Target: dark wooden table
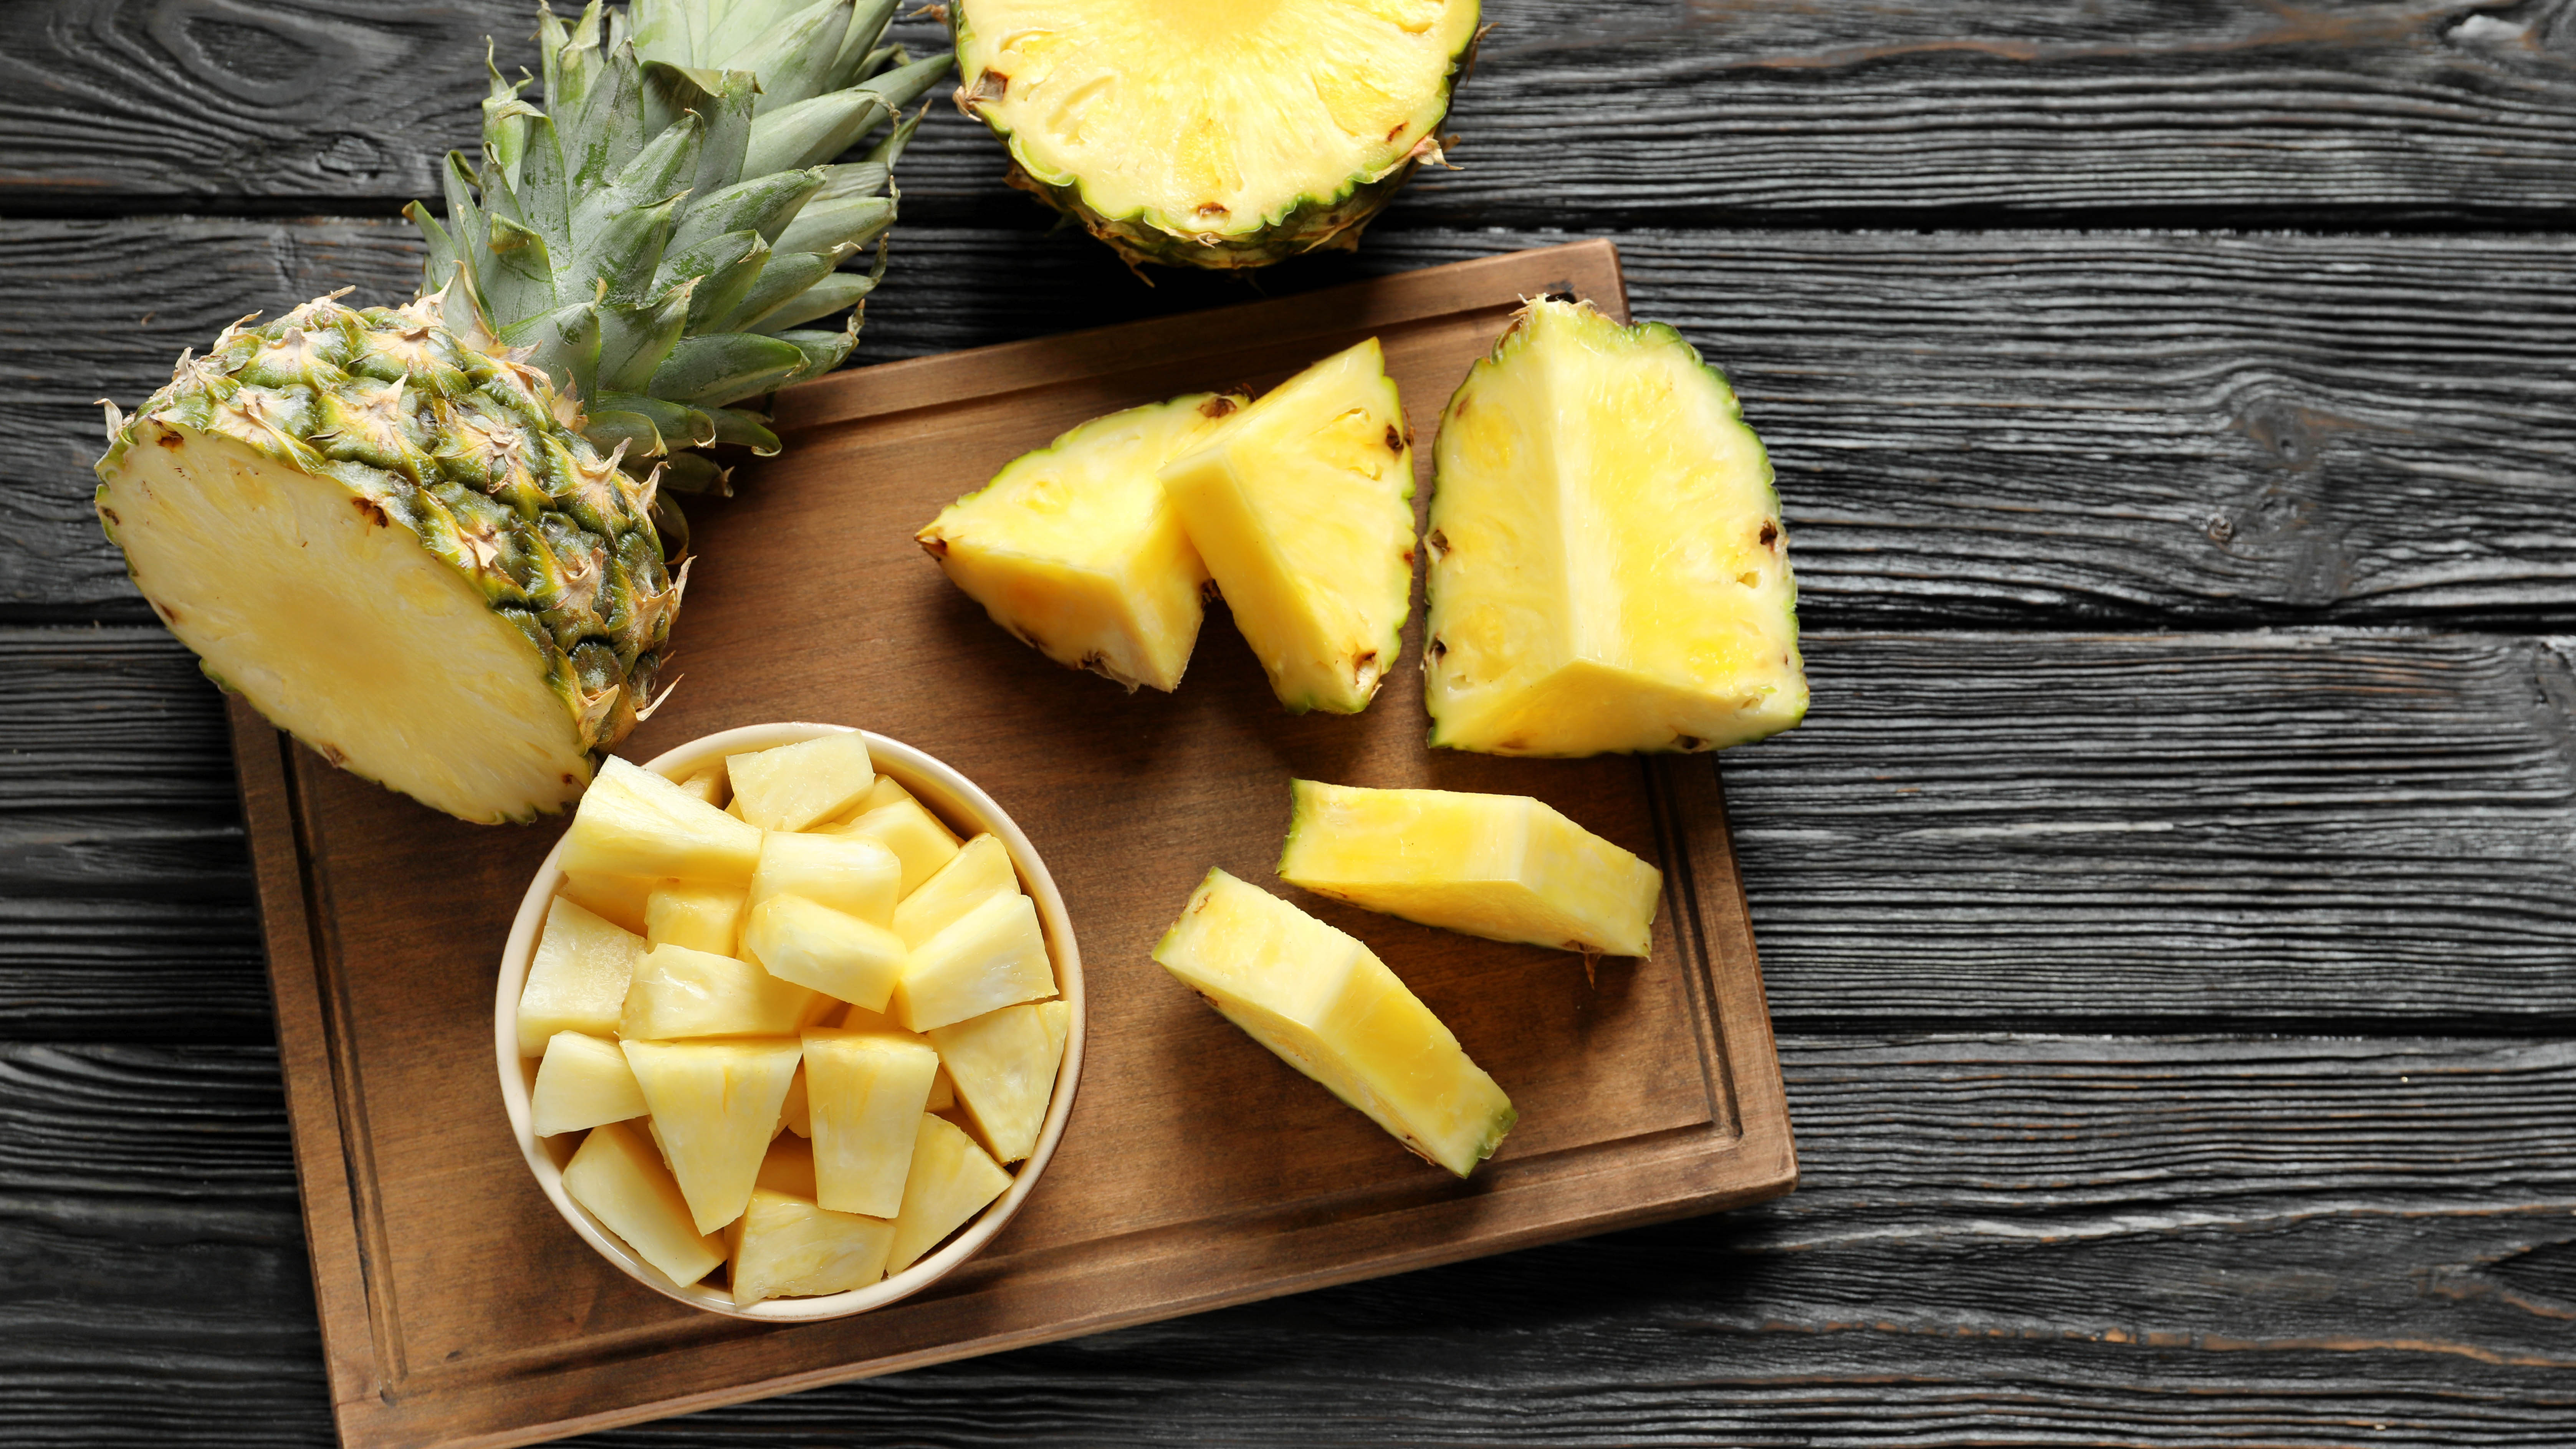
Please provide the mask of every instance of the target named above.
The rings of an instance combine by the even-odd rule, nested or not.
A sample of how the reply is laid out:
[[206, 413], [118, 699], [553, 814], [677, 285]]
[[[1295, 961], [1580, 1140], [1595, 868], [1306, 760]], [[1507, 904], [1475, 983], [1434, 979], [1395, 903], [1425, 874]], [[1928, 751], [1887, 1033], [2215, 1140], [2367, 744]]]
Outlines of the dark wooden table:
[[[1258, 280], [1269, 293], [1588, 234], [1619, 241], [1638, 315], [1672, 320], [1733, 374], [1781, 472], [1817, 698], [1803, 729], [1723, 758], [1806, 1176], [1782, 1203], [600, 1435], [602, 1444], [1487, 1443], [2566, 1445], [2576, 1442], [2576, 638], [2576, 530], [2576, 7], [2567, 0], [1783, 5], [1492, 1], [1495, 29], [1454, 122], [1463, 170], [1418, 180], [1353, 257], [1295, 263]], [[372, 301], [407, 295], [417, 253], [397, 210], [474, 131], [484, 33], [531, 52], [520, 1], [9, 0], [0, 7], [0, 1046], [0, 1439], [15, 1444], [320, 1445], [331, 1437], [238, 814], [216, 695], [142, 607], [88, 513], [100, 394], [132, 404], [233, 317], [347, 284]], [[1153, 291], [999, 184], [997, 149], [955, 114], [935, 112], [907, 163], [894, 277], [867, 317], [863, 362], [1230, 301], [1244, 284], [1164, 274]]]

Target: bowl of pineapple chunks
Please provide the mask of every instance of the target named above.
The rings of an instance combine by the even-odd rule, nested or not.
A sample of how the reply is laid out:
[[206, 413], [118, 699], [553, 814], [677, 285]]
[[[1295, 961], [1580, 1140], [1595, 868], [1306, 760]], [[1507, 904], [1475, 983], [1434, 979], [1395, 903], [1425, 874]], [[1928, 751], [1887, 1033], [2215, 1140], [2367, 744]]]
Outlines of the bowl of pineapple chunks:
[[680, 1302], [733, 1317], [802, 1322], [865, 1312], [925, 1288], [972, 1256], [1010, 1221], [1051, 1157], [1069, 1115], [1084, 1049], [1079, 955], [1060, 895], [1024, 834], [984, 792], [943, 762], [894, 740], [836, 725], [779, 722], [711, 734], [639, 766], [609, 758], [527, 891], [502, 962], [496, 994], [496, 1046], [505, 1109], [535, 1179], [576, 1234], [632, 1277]]

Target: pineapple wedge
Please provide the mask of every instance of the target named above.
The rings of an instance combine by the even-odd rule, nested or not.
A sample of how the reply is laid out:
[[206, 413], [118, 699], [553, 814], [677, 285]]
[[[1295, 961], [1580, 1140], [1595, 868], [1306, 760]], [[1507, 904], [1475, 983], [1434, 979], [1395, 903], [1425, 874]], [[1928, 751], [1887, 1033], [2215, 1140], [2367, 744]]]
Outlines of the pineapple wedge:
[[904, 874], [902, 862], [884, 842], [872, 836], [807, 835], [773, 832], [765, 838], [747, 899], [754, 909], [774, 895], [794, 894], [882, 927], [890, 923], [900, 896]]
[[908, 1032], [810, 1029], [803, 1036], [818, 1203], [835, 1210], [892, 1218], [900, 1208], [916, 1136], [941, 1060], [931, 1044]]
[[639, 1133], [619, 1122], [594, 1127], [562, 1172], [566, 1193], [653, 1267], [683, 1286], [697, 1282], [726, 1259], [721, 1240], [697, 1229], [681, 1191], [656, 1148]]
[[780, 1132], [791, 1132], [799, 1138], [810, 1140], [812, 1133], [808, 1079], [802, 1063], [791, 1081], [788, 1093], [782, 1104], [780, 1119], [777, 1131], [773, 1132], [773, 1138]]
[[645, 941], [650, 945], [672, 944], [721, 955], [732, 955], [736, 951], [745, 914], [746, 892], [740, 888], [673, 880], [661, 882], [648, 894], [645, 906]]
[[761, 845], [760, 829], [708, 804], [662, 776], [613, 756], [604, 760], [588, 791], [583, 795], [557, 864], [565, 871], [649, 878], [668, 877], [743, 887], [753, 872]]
[[1176, 689], [1201, 626], [1207, 571], [1164, 497], [1156, 474], [1167, 461], [1194, 446], [1244, 401], [1232, 395], [1199, 393], [1099, 417], [1010, 462], [982, 489], [951, 504], [915, 537], [960, 589], [983, 606], [996, 624], [1060, 664], [1097, 673], [1129, 688]]
[[835, 838], [871, 839], [891, 850], [901, 863], [900, 894], [908, 894], [953, 858], [960, 848], [959, 837], [917, 800], [907, 799], [870, 811], [830, 831]]
[[973, 1120], [986, 1148], [997, 1161], [1007, 1164], [1026, 1159], [1034, 1149], [1052, 1094], [1066, 1038], [1070, 1004], [1060, 1001], [1012, 1006], [926, 1033], [951, 1079], [955, 1096]]
[[651, 891], [663, 882], [652, 878], [567, 871], [558, 894], [633, 934], [641, 936], [646, 930], [645, 909]]
[[991, 834], [979, 834], [897, 905], [893, 914], [893, 928], [909, 947], [916, 947], [992, 896], [1018, 892], [1018, 879], [1006, 847]]
[[1293, 712], [1355, 713], [1366, 707], [1399, 652], [1409, 604], [1415, 543], [1412, 458], [1402, 405], [1375, 338], [1310, 366], [1228, 420], [1202, 446], [1167, 465], [1160, 476], [1167, 496], [1231, 608], [1235, 624], [1260, 660], [1279, 701]]
[[1643, 957], [1650, 953], [1651, 921], [1660, 895], [1661, 871], [1530, 797], [1427, 790], [1367, 789], [1293, 780], [1291, 823], [1277, 873], [1292, 884], [1360, 907], [1475, 936], [1597, 954]]
[[1500, 1087], [1470, 1060], [1453, 1035], [1362, 942], [1218, 868], [1211, 870], [1153, 954], [1155, 960], [1264, 1046], [1373, 1120], [1424, 1159], [1463, 1177], [1494, 1151], [1518, 1116]]
[[653, 1129], [699, 1233], [712, 1233], [741, 1216], [771, 1141], [800, 1058], [800, 1042], [792, 1038], [777, 1041], [681, 1042], [626, 1041], [622, 1047], [650, 1110]]
[[1436, 445], [1437, 485], [1431, 513], [1425, 694], [1435, 746], [1535, 757], [1712, 749], [1760, 738], [1799, 723], [1809, 699], [1796, 640], [1795, 595], [1770, 463], [1724, 379], [1670, 326], [1622, 327], [1583, 303], [1532, 301], [1450, 400]]
[[1057, 988], [1033, 901], [1015, 893], [990, 897], [911, 951], [886, 1013], [909, 1031], [922, 1032], [1018, 1003], [1054, 995]]
[[781, 979], [755, 964], [674, 945], [660, 945], [648, 950], [636, 969], [615, 1031], [628, 1041], [718, 1036], [788, 1035], [796, 1032], [818, 1006], [818, 992]]
[[683, 791], [719, 808], [729, 805], [731, 797], [729, 777], [724, 765], [720, 763], [702, 768], [677, 782]]
[[557, 1032], [573, 1031], [602, 1036], [616, 1032], [633, 974], [646, 954], [646, 942], [569, 899], [557, 897], [551, 905], [522, 990], [517, 1017], [518, 1046], [521, 1056], [540, 1056]]
[[907, 949], [901, 938], [888, 929], [792, 893], [771, 896], [752, 912], [742, 939], [744, 952], [775, 977], [802, 985], [851, 1004], [876, 1010], [884, 1008], [904, 967]]
[[556, 1033], [548, 1042], [531, 1095], [532, 1132], [541, 1137], [632, 1119], [649, 1111], [631, 1069], [616, 1041], [569, 1030]]
[[875, 777], [863, 734], [848, 730], [761, 751], [726, 757], [726, 769], [743, 820], [770, 831], [800, 831], [840, 814], [866, 795]]
[[773, 1297], [818, 1295], [862, 1288], [881, 1280], [895, 1230], [891, 1220], [825, 1210], [814, 1201], [814, 1168], [810, 1151], [802, 1141], [786, 1138], [771, 1147], [743, 1216], [724, 1231], [730, 1247], [730, 1292], [740, 1307]]
[[1003, 1193], [1010, 1186], [1011, 1176], [960, 1128], [939, 1117], [925, 1114], [920, 1118], [886, 1270], [890, 1274], [900, 1272], [919, 1260]]

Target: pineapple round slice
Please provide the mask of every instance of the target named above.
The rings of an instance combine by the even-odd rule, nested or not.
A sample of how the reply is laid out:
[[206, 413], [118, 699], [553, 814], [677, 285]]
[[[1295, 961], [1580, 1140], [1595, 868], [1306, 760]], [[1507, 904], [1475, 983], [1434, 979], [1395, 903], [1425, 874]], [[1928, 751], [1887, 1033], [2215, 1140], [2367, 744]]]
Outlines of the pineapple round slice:
[[1262, 266], [1317, 247], [1354, 247], [1360, 230], [1422, 161], [1440, 157], [1437, 130], [1478, 29], [1478, 0], [958, 0], [950, 6], [961, 82], [957, 101], [1008, 145], [1014, 164], [1009, 180], [1077, 220], [1130, 261], [1222, 268]]

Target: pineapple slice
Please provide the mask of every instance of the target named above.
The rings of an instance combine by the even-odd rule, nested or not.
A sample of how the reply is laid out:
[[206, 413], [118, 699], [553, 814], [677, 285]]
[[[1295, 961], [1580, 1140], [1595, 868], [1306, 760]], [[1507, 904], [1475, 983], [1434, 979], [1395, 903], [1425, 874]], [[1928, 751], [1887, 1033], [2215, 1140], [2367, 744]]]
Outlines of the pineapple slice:
[[1809, 699], [1796, 640], [1795, 594], [1769, 461], [1727, 384], [1674, 329], [1656, 323], [1623, 328], [1583, 303], [1531, 302], [1450, 401], [1436, 446], [1437, 488], [1431, 511], [1426, 697], [1433, 745], [1500, 754], [1549, 756], [1711, 749], [1757, 739], [1799, 723]]
[[624, 1123], [611, 1122], [592, 1129], [561, 1174], [566, 1193], [650, 1265], [682, 1286], [697, 1282], [726, 1259], [721, 1240], [698, 1230], [682, 1193], [655, 1147]]
[[645, 933], [645, 906], [652, 889], [663, 882], [653, 878], [566, 871], [558, 894], [638, 937]]
[[626, 1041], [622, 1047], [651, 1112], [653, 1133], [669, 1163], [698, 1232], [711, 1233], [742, 1215], [800, 1060], [800, 1042], [791, 1038], [777, 1041], [681, 1042]]
[[1069, 1020], [1069, 1003], [1058, 1001], [1013, 1006], [927, 1032], [952, 1083], [955, 1096], [969, 1114], [992, 1157], [1005, 1164], [1024, 1160], [1034, 1149], [1052, 1094], [1066, 1037], [1064, 1023]]
[[890, 922], [900, 896], [904, 871], [901, 861], [883, 841], [873, 836], [810, 835], [773, 832], [764, 840], [758, 866], [751, 880], [748, 901], [755, 908], [774, 895], [792, 893], [882, 927]]
[[796, 1032], [818, 1005], [816, 991], [779, 978], [755, 964], [675, 945], [659, 945], [646, 952], [636, 969], [615, 1029], [628, 1041], [740, 1035], [784, 1035]]
[[677, 782], [683, 791], [721, 809], [730, 803], [731, 793], [728, 773], [725, 766], [720, 763], [702, 768]]
[[1533, 798], [1430, 790], [1380, 790], [1293, 780], [1291, 824], [1277, 873], [1291, 884], [1375, 911], [1484, 938], [1608, 955], [1647, 956], [1662, 872]]
[[739, 943], [747, 897], [741, 888], [673, 880], [660, 883], [648, 895], [645, 908], [645, 939], [650, 945], [672, 944], [721, 955], [733, 955]]
[[893, 912], [893, 928], [909, 947], [916, 947], [989, 898], [1018, 891], [1018, 879], [1006, 847], [988, 832], [969, 841], [941, 868], [900, 901]]
[[811, 1136], [819, 1190], [815, 1201], [834, 1210], [891, 1218], [900, 1207], [918, 1126], [941, 1062], [935, 1048], [914, 1034], [896, 1031], [809, 1029], [803, 1037], [811, 1115]]
[[917, 800], [907, 799], [870, 811], [832, 830], [833, 837], [871, 839], [890, 849], [901, 862], [900, 894], [908, 894], [953, 858], [960, 848], [959, 837]]
[[1021, 1002], [1055, 995], [1056, 983], [1033, 901], [1015, 893], [990, 897], [911, 951], [886, 1013], [908, 1030], [922, 1032]]
[[1376, 338], [1310, 366], [1226, 422], [1203, 446], [1166, 466], [1163, 485], [1281, 702], [1293, 712], [1355, 713], [1366, 707], [1399, 652], [1410, 596], [1414, 549], [1413, 468], [1403, 409]]
[[772, 749], [727, 757], [726, 765], [735, 800], [745, 821], [770, 831], [801, 831], [843, 812], [865, 795], [873, 783], [874, 773], [863, 734], [847, 730]]
[[984, 606], [996, 624], [1060, 664], [1100, 674], [1133, 690], [1143, 684], [1169, 693], [1179, 684], [1201, 625], [1207, 571], [1164, 497], [1156, 475], [1164, 463], [1201, 442], [1215, 422], [1239, 408], [1242, 398], [1201, 392], [1096, 418], [1006, 465], [985, 488], [953, 503], [915, 536], [959, 588]]
[[744, 951], [772, 975], [871, 1010], [885, 1007], [907, 959], [905, 944], [891, 930], [794, 894], [771, 895], [752, 912], [743, 936]]
[[939, 1117], [925, 1114], [920, 1118], [886, 1270], [889, 1274], [901, 1272], [922, 1258], [1004, 1192], [1011, 1183], [1010, 1175], [960, 1128]]
[[552, 902], [522, 990], [517, 1017], [518, 1046], [521, 1056], [540, 1056], [555, 1033], [569, 1030], [603, 1036], [616, 1032], [633, 974], [646, 954], [646, 942], [560, 895]]
[[895, 1231], [891, 1220], [825, 1210], [814, 1201], [814, 1169], [810, 1149], [801, 1141], [786, 1139], [771, 1147], [743, 1216], [724, 1231], [730, 1250], [730, 1290], [737, 1307], [774, 1297], [819, 1295], [862, 1288], [881, 1280]]
[[739, 886], [746, 884], [756, 863], [762, 836], [757, 828], [714, 807], [661, 776], [613, 756], [606, 759], [579, 806], [558, 863], [564, 871], [640, 877], [668, 877]]
[[531, 1095], [532, 1132], [541, 1137], [639, 1117], [648, 1112], [641, 1090], [618, 1044], [606, 1038], [569, 1030], [556, 1033], [548, 1042]]
[[1153, 953], [1154, 959], [1252, 1037], [1384, 1128], [1416, 1154], [1463, 1177], [1494, 1151], [1518, 1116], [1500, 1087], [1470, 1060], [1453, 1035], [1363, 943], [1268, 893], [1213, 868]]

